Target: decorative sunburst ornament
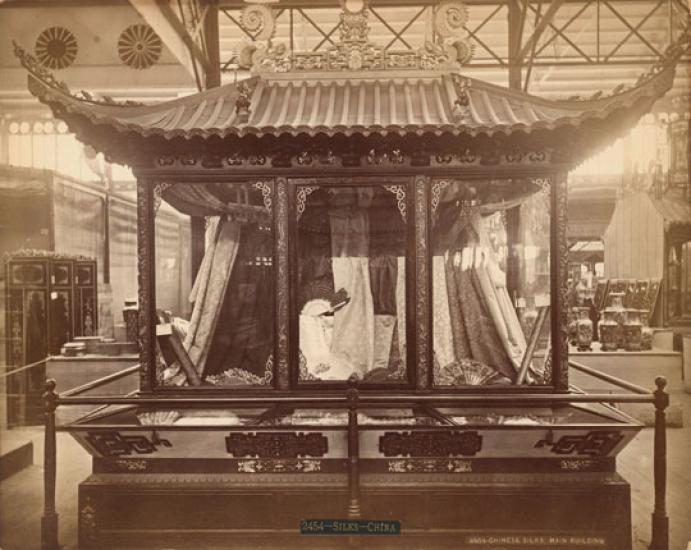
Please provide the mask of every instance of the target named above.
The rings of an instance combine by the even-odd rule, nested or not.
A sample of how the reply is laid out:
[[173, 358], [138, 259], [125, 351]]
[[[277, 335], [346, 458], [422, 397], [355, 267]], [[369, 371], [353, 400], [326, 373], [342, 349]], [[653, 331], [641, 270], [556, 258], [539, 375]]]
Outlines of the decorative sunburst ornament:
[[162, 43], [160, 38], [149, 25], [141, 24], [135, 24], [125, 29], [121, 34], [118, 41], [118, 53], [121, 60], [127, 65], [136, 69], [145, 69], [155, 64], [159, 59], [162, 49]]
[[37, 39], [35, 46], [35, 53], [41, 64], [50, 69], [62, 69], [67, 67], [72, 64], [77, 55], [78, 47], [77, 42], [73, 34], [68, 30], [62, 27], [51, 27], [44, 30]]

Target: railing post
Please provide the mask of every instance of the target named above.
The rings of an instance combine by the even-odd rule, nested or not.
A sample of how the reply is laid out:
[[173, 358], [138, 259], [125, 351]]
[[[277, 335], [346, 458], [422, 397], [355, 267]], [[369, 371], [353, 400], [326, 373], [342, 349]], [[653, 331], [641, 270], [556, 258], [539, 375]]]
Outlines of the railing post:
[[654, 456], [654, 481], [655, 501], [654, 510], [652, 514], [652, 538], [649, 550], [669, 550], [669, 522], [666, 511], [666, 428], [666, 417], [665, 410], [669, 404], [669, 394], [664, 391], [668, 381], [663, 377], [656, 377], [655, 382], [657, 388], [654, 393], [655, 401]]
[[349, 498], [348, 517], [353, 519], [360, 518], [361, 513], [360, 506], [359, 465], [359, 445], [358, 412], [357, 410], [359, 397], [357, 387], [357, 379], [353, 375], [348, 381], [349, 388], [346, 392], [348, 404], [348, 476]]
[[58, 516], [56, 512], [55, 498], [56, 476], [56, 432], [55, 413], [58, 395], [55, 391], [56, 383], [52, 378], [45, 382], [45, 392], [43, 396], [45, 423], [44, 464], [44, 509], [41, 521], [41, 550], [55, 550], [59, 548], [58, 541]]

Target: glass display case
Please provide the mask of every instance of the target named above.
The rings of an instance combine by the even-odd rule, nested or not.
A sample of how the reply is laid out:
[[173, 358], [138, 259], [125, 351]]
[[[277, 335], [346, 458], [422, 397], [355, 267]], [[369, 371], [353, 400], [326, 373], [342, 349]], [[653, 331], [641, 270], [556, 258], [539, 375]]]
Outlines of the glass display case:
[[[569, 387], [566, 315], [568, 265], [566, 176], [570, 168], [636, 122], [671, 85], [682, 46], [674, 47], [636, 86], [593, 100], [552, 101], [464, 76], [460, 51], [449, 42], [404, 55], [369, 42], [366, 3], [343, 9], [340, 41], [327, 53], [267, 49], [247, 79], [159, 105], [137, 106], [89, 102], [76, 97], [19, 47], [31, 90], [106, 158], [131, 165], [137, 178], [138, 227], [140, 394], [64, 426], [94, 457], [94, 473], [79, 486], [80, 545], [151, 544], [162, 531], [197, 545], [239, 542], [305, 545], [298, 528], [302, 521], [321, 518], [384, 519], [401, 522], [405, 543], [477, 547], [508, 543], [531, 547], [631, 548], [629, 484], [616, 473], [615, 457], [642, 426], [631, 418]], [[155, 232], [161, 200], [193, 219], [192, 251], [204, 251], [190, 298], [193, 305], [189, 320], [156, 308], [161, 289]], [[437, 6], [436, 39], [443, 42], [448, 2]], [[249, 7], [271, 17], [271, 7]]]

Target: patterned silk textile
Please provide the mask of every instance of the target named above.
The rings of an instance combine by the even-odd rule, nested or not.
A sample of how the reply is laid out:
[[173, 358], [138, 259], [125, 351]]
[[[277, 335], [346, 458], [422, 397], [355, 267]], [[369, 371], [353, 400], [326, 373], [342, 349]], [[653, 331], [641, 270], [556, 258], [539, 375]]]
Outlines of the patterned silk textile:
[[371, 369], [374, 362], [374, 311], [369, 268], [369, 220], [366, 211], [359, 210], [331, 213], [332, 262], [334, 289], [344, 288], [350, 298], [350, 303], [334, 314], [334, 330], [331, 351], [335, 357], [352, 365], [353, 371], [361, 378]]
[[[432, 261], [432, 275], [434, 303], [434, 356], [440, 370], [455, 364], [461, 366], [468, 360], [491, 367], [501, 374], [503, 379], [514, 380], [526, 347], [526, 343], [506, 289], [505, 275], [499, 268], [481, 222], [478, 210], [466, 210], [461, 212], [440, 238], [446, 250], [438, 250]], [[492, 377], [482, 377], [488, 381]]]
[[206, 360], [220, 315], [224, 297], [228, 286], [238, 249], [240, 234], [240, 224], [221, 218], [215, 232], [215, 236], [206, 252], [191, 294], [191, 300], [194, 300], [194, 307], [187, 336], [184, 345], [191, 360], [201, 374], [205, 374], [205, 366]]

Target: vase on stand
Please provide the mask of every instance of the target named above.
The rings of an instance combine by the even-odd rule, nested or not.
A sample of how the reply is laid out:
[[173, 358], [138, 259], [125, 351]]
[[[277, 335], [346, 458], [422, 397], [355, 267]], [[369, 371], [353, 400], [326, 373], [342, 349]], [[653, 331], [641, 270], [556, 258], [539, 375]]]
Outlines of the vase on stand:
[[644, 309], [639, 310], [641, 323], [641, 349], [646, 350], [652, 349], [652, 345], [653, 329], [649, 326], [648, 315], [649, 315], [648, 310]]
[[623, 304], [623, 300], [625, 293], [621, 292], [622, 293], [610, 293], [611, 302], [610, 307], [614, 312], [614, 318], [617, 323], [616, 336], [617, 348], [624, 348], [626, 343], [625, 332], [624, 326], [626, 322], [626, 309]]
[[640, 310], [632, 308], [626, 309], [626, 321], [624, 325], [625, 339], [625, 349], [628, 351], [641, 351], [641, 344], [642, 326], [640, 318]]
[[567, 314], [567, 332], [569, 344], [574, 346], [577, 345], [578, 337], [578, 313], [577, 308], [573, 307], [568, 309]]
[[590, 308], [586, 307], [576, 308], [579, 316], [576, 322], [577, 332], [577, 347], [578, 351], [591, 351], [591, 346], [593, 338], [593, 324], [590, 318]]
[[608, 306], [603, 313], [603, 319], [599, 325], [599, 335], [602, 351], [617, 351], [617, 337], [618, 323], [616, 319], [616, 310]]
[[123, 318], [126, 328], [126, 337], [128, 342], [137, 342], [139, 334], [138, 327], [138, 311], [137, 300], [125, 300], [125, 306], [123, 309]]

